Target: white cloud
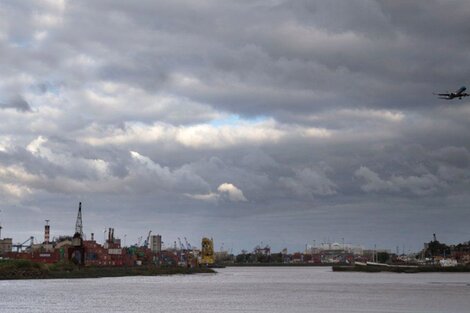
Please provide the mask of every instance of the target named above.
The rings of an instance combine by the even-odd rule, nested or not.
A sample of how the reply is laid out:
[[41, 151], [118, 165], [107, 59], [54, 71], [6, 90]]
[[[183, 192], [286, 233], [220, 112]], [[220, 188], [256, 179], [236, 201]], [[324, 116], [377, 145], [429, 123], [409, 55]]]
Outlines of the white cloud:
[[246, 202], [247, 200], [244, 195], [242, 191], [234, 185], [230, 183], [222, 183], [217, 189], [217, 193], [212, 192], [205, 194], [185, 194], [189, 197], [195, 199], [213, 203], [218, 203], [219, 201], [242, 202]]
[[218, 202], [220, 197], [219, 194], [210, 192], [212, 193], [204, 194], [185, 194], [186, 196], [190, 198], [207, 202], [212, 203], [216, 203]]
[[29, 188], [24, 186], [8, 183], [0, 183], [0, 193], [3, 193], [4, 196], [9, 197], [20, 199], [24, 197], [32, 194], [32, 190]]
[[220, 195], [222, 196], [226, 196], [230, 201], [235, 202], [242, 202], [247, 201], [242, 191], [232, 184], [228, 183], [222, 183], [217, 189]]
[[142, 143], [168, 143], [172, 144], [176, 143], [184, 147], [201, 150], [202, 149], [224, 149], [237, 146], [275, 144], [295, 138], [311, 138], [324, 139], [332, 136], [332, 132], [322, 128], [294, 126], [279, 124], [272, 120], [258, 122], [241, 122], [234, 125], [226, 125], [218, 126], [207, 124], [202, 124], [186, 126], [174, 126], [170, 124], [162, 123], [155, 123], [152, 125], [148, 125], [140, 123], [126, 123], [125, 129], [119, 128], [115, 128], [106, 130], [89, 128], [90, 135], [83, 136], [80, 140], [89, 144], [96, 146], [129, 144]]
[[46, 138], [42, 136], [38, 136], [37, 138], [32, 141], [27, 145], [26, 149], [32, 153], [38, 155], [42, 154], [41, 153], [40, 149], [43, 144], [47, 142], [47, 138]]
[[342, 116], [345, 118], [353, 118], [363, 120], [373, 120], [393, 122], [397, 123], [403, 121], [405, 117], [404, 113], [400, 111], [381, 110], [367, 109], [342, 109], [335, 113]]

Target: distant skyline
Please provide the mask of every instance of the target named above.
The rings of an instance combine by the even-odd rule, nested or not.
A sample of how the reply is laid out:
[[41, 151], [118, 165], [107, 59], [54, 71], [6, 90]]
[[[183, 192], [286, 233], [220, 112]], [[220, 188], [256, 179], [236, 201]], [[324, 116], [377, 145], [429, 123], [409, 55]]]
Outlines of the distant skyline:
[[196, 246], [204, 235], [215, 238], [215, 249], [250, 249], [262, 242], [277, 250], [301, 251], [306, 245], [327, 240], [382, 248], [419, 250], [436, 233], [439, 240], [451, 244], [470, 240], [468, 227], [470, 195], [470, 102], [467, 98], [448, 101], [436, 98], [432, 92], [454, 91], [461, 86], [470, 86], [470, 3], [466, 1], [233, 1], [68, 1], [64, 0], [8, 1], [0, 2], [0, 197], [2, 237], [13, 237], [19, 243], [33, 235], [42, 241], [44, 220], [50, 220], [52, 236], [73, 234], [79, 200], [83, 205], [83, 230], [89, 236], [92, 231], [100, 241], [105, 228], [114, 227], [117, 236], [132, 244], [151, 230], [162, 235], [166, 245], [183, 236]]

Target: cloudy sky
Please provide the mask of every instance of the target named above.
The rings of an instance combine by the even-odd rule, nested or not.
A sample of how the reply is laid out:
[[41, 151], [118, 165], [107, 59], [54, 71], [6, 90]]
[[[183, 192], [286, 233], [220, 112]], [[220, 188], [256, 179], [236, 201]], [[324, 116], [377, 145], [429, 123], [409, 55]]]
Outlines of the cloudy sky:
[[79, 200], [83, 203], [84, 230], [102, 240], [104, 227], [115, 227], [115, 234], [131, 244], [150, 230], [161, 235], [168, 246], [180, 236], [199, 246], [202, 235], [214, 237], [216, 249], [251, 250], [257, 243], [270, 244], [275, 252], [287, 246], [290, 251], [303, 249], [306, 244], [334, 241], [390, 248], [418, 249], [436, 233], [441, 242], [455, 243], [470, 240], [470, 101], [466, 99], [449, 101], [436, 99], [432, 92], [454, 90], [470, 82], [470, 5], [468, 1], [288, 1], [276, 0], [242, 1], [110, 1], [9, 0], [0, 2], [0, 201], [2, 236], [22, 242], [33, 234], [41, 242], [44, 219], [51, 219], [51, 235], [73, 234]]

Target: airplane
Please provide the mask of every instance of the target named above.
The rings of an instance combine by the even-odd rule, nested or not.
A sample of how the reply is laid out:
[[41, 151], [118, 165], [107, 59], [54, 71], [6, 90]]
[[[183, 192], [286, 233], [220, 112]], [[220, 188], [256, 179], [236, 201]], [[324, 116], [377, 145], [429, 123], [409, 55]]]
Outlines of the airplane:
[[470, 94], [463, 92], [467, 89], [465, 88], [467, 87], [463, 86], [458, 89], [458, 90], [454, 92], [442, 93], [434, 93], [434, 95], [437, 95], [441, 99], [451, 100], [455, 98], [459, 98], [461, 101], [462, 97], [465, 97], [470, 96]]

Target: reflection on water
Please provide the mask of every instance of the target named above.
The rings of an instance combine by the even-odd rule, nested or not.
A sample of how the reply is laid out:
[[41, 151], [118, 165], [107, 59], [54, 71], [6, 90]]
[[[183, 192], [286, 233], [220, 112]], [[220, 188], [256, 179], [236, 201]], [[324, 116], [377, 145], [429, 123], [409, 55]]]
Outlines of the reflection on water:
[[431, 273], [409, 274], [379, 273], [333, 273], [330, 268], [283, 268], [269, 268], [234, 268], [218, 269], [218, 274], [181, 275], [162, 277], [133, 277], [67, 280], [42, 280], [0, 281], [0, 312], [189, 312], [388, 312], [443, 312], [450, 313], [457, 312], [468, 313], [470, 305], [470, 274], [462, 273]]

